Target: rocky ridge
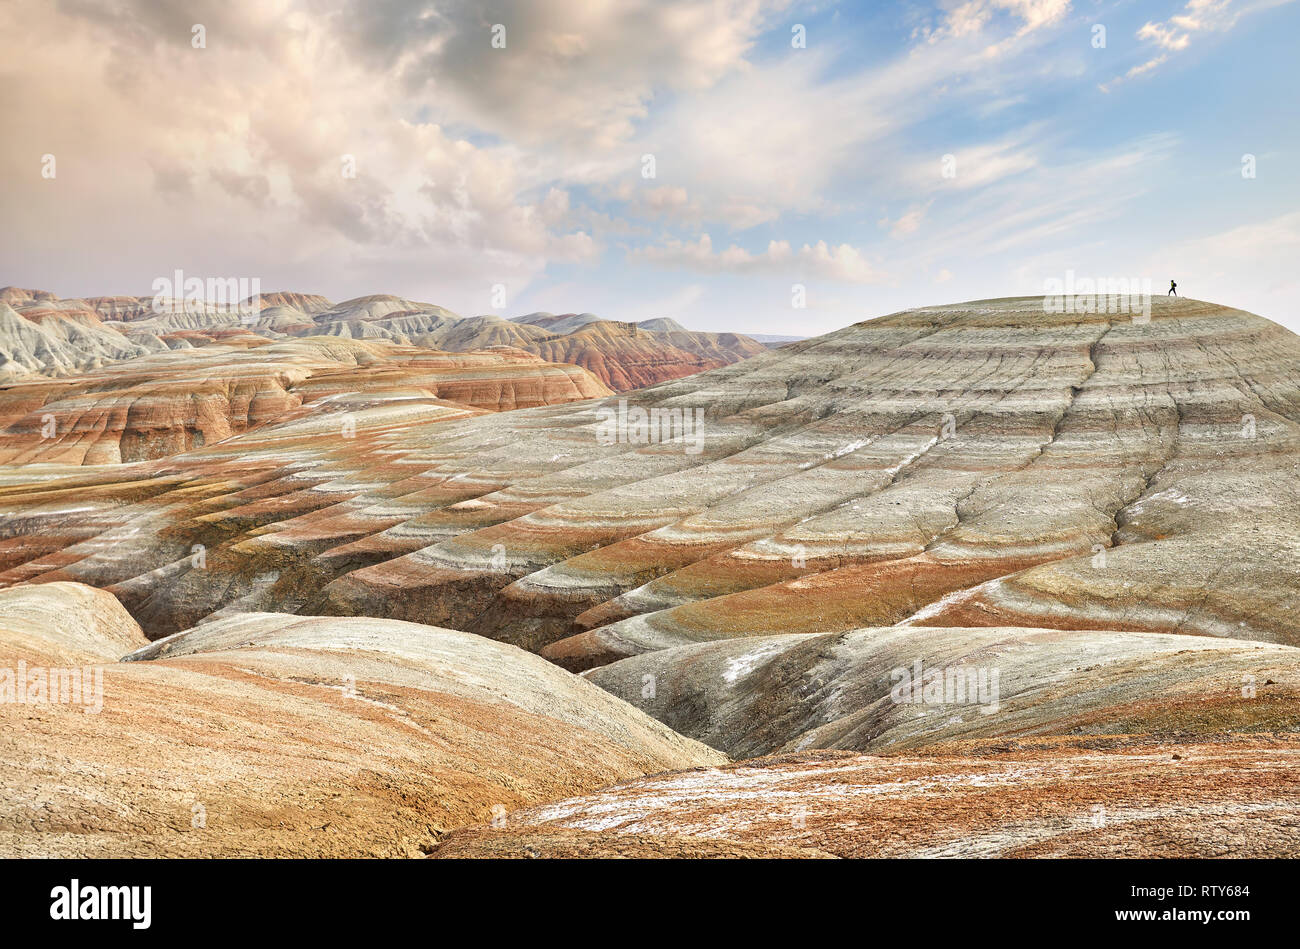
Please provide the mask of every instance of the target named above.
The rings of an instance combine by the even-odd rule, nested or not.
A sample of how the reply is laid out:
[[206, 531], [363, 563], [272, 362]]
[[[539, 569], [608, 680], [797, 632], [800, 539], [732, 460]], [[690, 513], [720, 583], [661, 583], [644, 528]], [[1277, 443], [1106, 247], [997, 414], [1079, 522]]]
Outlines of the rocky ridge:
[[61, 300], [51, 293], [10, 287], [0, 290], [0, 384], [42, 375], [60, 376], [170, 349], [186, 349], [241, 334], [270, 339], [329, 336], [464, 353], [504, 345], [553, 361], [586, 367], [612, 390], [623, 391], [733, 363], [763, 351], [765, 346], [743, 335], [690, 332], [671, 320], [650, 320], [642, 324], [610, 322], [591, 314], [557, 317], [541, 313], [511, 321], [495, 315], [462, 317], [440, 306], [384, 294], [366, 296], [336, 304], [319, 295], [290, 292], [263, 293], [248, 310], [182, 301], [165, 301], [160, 313], [151, 297], [101, 297]]

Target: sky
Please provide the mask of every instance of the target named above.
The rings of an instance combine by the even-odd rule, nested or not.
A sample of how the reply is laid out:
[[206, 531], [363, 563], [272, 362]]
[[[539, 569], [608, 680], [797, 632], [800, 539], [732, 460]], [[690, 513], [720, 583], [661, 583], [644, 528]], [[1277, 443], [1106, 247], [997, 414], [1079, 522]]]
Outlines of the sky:
[[810, 336], [904, 308], [1041, 292], [1066, 276], [1147, 280], [1160, 295], [1175, 278], [1183, 295], [1248, 309], [1300, 331], [1300, 3], [1289, 0], [949, 0], [938, 3], [628, 0], [447, 2], [287, 0], [8, 0], [0, 9], [6, 52], [0, 63], [0, 283], [75, 295], [149, 295], [156, 278], [172, 275], [258, 279], [263, 290], [317, 292], [336, 300], [383, 292], [441, 305], [464, 315], [589, 312], [620, 321], [670, 317], [694, 329]]

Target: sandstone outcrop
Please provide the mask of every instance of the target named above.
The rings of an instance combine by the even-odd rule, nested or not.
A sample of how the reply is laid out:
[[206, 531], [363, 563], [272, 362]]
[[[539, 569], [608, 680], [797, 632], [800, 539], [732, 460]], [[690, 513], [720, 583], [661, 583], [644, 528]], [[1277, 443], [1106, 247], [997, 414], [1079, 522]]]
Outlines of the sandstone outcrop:
[[449, 829], [528, 804], [572, 795], [647, 773], [719, 763], [724, 757], [669, 730], [599, 689], [525, 652], [472, 635], [384, 620], [252, 614], [213, 623], [150, 646], [112, 595], [73, 584], [47, 584], [0, 591], [0, 663], [27, 673], [74, 667], [96, 691], [88, 700], [0, 701], [0, 854], [7, 856], [408, 856], [430, 851]]
[[137, 623], [110, 593], [75, 583], [49, 583], [0, 591], [0, 644], [0, 656], [7, 664], [18, 657], [47, 666], [74, 666], [79, 664], [116, 662], [125, 654], [148, 645]]

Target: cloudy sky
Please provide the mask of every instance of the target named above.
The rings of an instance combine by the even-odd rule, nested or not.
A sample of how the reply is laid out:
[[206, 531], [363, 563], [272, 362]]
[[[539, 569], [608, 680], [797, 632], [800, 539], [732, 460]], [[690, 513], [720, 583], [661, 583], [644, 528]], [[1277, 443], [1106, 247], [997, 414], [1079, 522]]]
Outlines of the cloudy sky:
[[[5, 131], [0, 147], [0, 283], [49, 289], [61, 295], [148, 294], [159, 275], [259, 277], [263, 288], [319, 292], [337, 300], [382, 291], [443, 305], [463, 314], [592, 311], [613, 319], [675, 318], [693, 328], [810, 335], [906, 307], [1043, 291], [1045, 279], [1079, 276], [1149, 278], [1161, 293], [1172, 276], [1186, 295], [1247, 308], [1300, 329], [1300, 70], [1296, 58], [1300, 4], [1283, 0], [959, 0], [865, 4], [752, 0], [487, 0], [200, 0], [9, 0], [0, 7], [0, 98]], [[793, 306], [793, 285], [806, 287], [806, 309]], [[493, 286], [504, 286], [505, 306], [494, 309]]]

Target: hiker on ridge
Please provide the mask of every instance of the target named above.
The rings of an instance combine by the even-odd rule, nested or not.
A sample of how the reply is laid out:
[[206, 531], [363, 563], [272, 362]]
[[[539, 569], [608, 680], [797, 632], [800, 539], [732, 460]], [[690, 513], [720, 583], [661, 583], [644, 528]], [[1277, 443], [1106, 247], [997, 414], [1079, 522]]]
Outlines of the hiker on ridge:
[[1176, 289], [1176, 282], [1171, 279], [1170, 288], [1166, 296], [1173, 295], [1177, 296]]

